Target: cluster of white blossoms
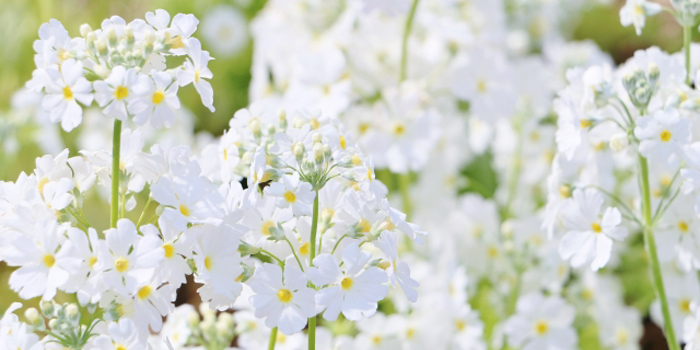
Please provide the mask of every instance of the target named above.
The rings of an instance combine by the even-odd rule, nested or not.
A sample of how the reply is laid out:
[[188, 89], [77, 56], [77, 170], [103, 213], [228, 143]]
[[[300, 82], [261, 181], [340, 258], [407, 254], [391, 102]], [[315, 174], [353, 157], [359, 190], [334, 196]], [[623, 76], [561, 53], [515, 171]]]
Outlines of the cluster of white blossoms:
[[[128, 23], [118, 15], [104, 20], [99, 29], [94, 30], [87, 23], [80, 27], [80, 37], [71, 37], [61, 23], [53, 19], [39, 28], [39, 39], [34, 42], [36, 70], [27, 85], [31, 91], [43, 92], [42, 107], [50, 112], [50, 121], [61, 124], [63, 130], [70, 131], [82, 123], [83, 109], [95, 102], [102, 108], [105, 116], [123, 121], [129, 116], [138, 125], [149, 123], [157, 128], [174, 125], [174, 111], [180, 107], [177, 91], [179, 87], [193, 84], [201, 97], [203, 104], [213, 111], [213, 91], [208, 81], [213, 76], [207, 65], [211, 58], [208, 52], [202, 50], [199, 40], [191, 36], [197, 30], [198, 20], [191, 14], [178, 14], [171, 19], [167, 10], [146, 13], [146, 20], [137, 19]], [[183, 63], [173, 67], [167, 57], [187, 56]]]
[[[164, 317], [174, 312], [176, 291], [192, 273], [202, 300], [212, 309], [226, 310], [234, 307], [251, 312], [268, 327], [289, 336], [300, 333], [309, 323], [308, 344], [314, 346], [316, 315], [333, 322], [341, 313], [346, 320], [357, 321], [373, 316], [391, 286], [402, 291], [410, 301], [416, 301], [418, 284], [410, 275], [409, 267], [398, 255], [402, 237], [421, 243], [425, 233], [387, 202], [387, 188], [375, 177], [373, 165], [336, 119], [317, 113], [301, 111], [287, 116], [285, 110], [266, 110], [262, 104], [236, 112], [229, 131], [195, 154], [188, 146], [165, 147], [157, 143], [145, 150], [145, 136], [141, 129], [122, 128], [120, 121], [166, 127], [175, 123], [173, 109], [180, 107], [176, 94], [179, 84], [194, 83], [205, 104], [211, 107], [212, 91], [205, 79], [213, 76], [205, 67], [210, 58], [192, 35], [198, 22], [194, 16], [178, 14], [171, 23], [167, 12], [160, 10], [127, 24], [117, 16], [105, 21], [99, 31], [82, 26], [83, 38], [70, 39], [56, 19], [42, 26], [37, 44], [37, 69], [29, 86], [44, 88], [43, 104], [68, 131], [80, 122], [81, 106], [96, 98], [106, 116], [116, 117], [112, 149], [82, 150], [72, 157], [68, 149], [38, 158], [34, 172], [21, 174], [14, 182], [0, 182], [0, 260], [15, 268], [8, 284], [23, 299], [42, 297], [41, 312], [31, 308], [25, 314], [29, 324], [21, 323], [10, 309], [3, 319], [0, 343], [48, 345], [54, 342], [68, 348], [145, 348], [151, 332], [160, 332]], [[231, 317], [219, 317], [207, 312], [198, 333], [203, 346], [227, 347], [235, 334]], [[110, 193], [111, 223], [95, 221], [91, 206], [104, 193]], [[150, 340], [155, 349], [189, 341], [165, 332], [162, 341]], [[165, 70], [165, 55], [188, 54], [183, 66]], [[58, 305], [52, 301], [59, 292], [74, 294], [77, 302]]]
[[[642, 235], [657, 299], [651, 308], [651, 316], [663, 327], [670, 349], [678, 349], [681, 342], [688, 344], [686, 349], [692, 349], [698, 334], [696, 305], [700, 300], [700, 291], [697, 272], [700, 267], [700, 237], [697, 224], [700, 213], [698, 179], [700, 141], [694, 121], [700, 111], [696, 86], [699, 81], [697, 58], [698, 47], [686, 36], [684, 51], [671, 55], [655, 47], [635, 52], [634, 56], [619, 67], [603, 64], [569, 70], [567, 74], [568, 85], [559, 92], [553, 106], [558, 115], [556, 137], [557, 149], [548, 183], [548, 196], [543, 228], [558, 240], [558, 252], [575, 267], [588, 266], [594, 271], [609, 266], [616, 267], [629, 251], [642, 248], [641, 240], [631, 238]], [[629, 0], [620, 13], [622, 25], [634, 24], [638, 34], [644, 26], [645, 17], [660, 12], [663, 6], [650, 2]], [[697, 25], [700, 3], [689, 0], [678, 0], [665, 10], [674, 14], [688, 36], [690, 27]], [[607, 267], [601, 274], [611, 274]]]
[[[639, 349], [645, 314], [663, 328], [671, 350], [694, 349], [700, 342], [700, 145], [694, 119], [700, 111], [700, 46], [689, 43], [700, 13], [698, 0], [672, 0], [670, 9], [646, 0], [630, 0], [620, 9], [620, 23], [641, 32], [649, 15], [670, 11], [685, 30], [684, 52], [668, 54], [655, 47], [639, 51], [619, 68], [591, 42], [567, 42], [567, 27], [583, 9], [583, 2], [500, 0], [270, 0], [250, 24], [254, 47], [249, 107], [236, 112], [222, 136], [192, 136], [192, 117], [180, 109], [177, 88], [192, 83], [206, 106], [213, 110], [208, 54], [192, 36], [199, 22], [193, 16], [156, 11], [128, 24], [117, 16], [105, 21], [97, 31], [84, 24], [80, 38], [70, 38], [57, 20], [42, 25], [35, 47], [37, 71], [15, 102], [18, 117], [0, 125], [0, 132], [11, 134], [24, 114], [59, 122], [66, 131], [85, 123], [74, 151], [52, 134], [39, 141], [49, 155], [36, 159], [36, 170], [0, 185], [0, 260], [14, 268], [8, 284], [23, 300], [41, 296], [40, 308], [29, 308], [21, 319], [14, 304], [0, 320], [0, 343], [27, 348], [59, 347], [95, 349], [226, 349], [235, 343], [239, 349], [484, 349], [569, 350], [593, 343], [608, 349]], [[212, 15], [202, 26], [214, 50], [226, 55], [245, 46], [246, 31], [236, 10]], [[176, 294], [191, 274], [202, 305], [175, 304]], [[642, 300], [629, 290], [628, 274], [640, 272], [639, 282]], [[75, 302], [58, 303], [62, 294], [75, 294]], [[104, 127], [104, 115], [114, 118], [114, 130]], [[181, 65], [169, 69], [171, 56], [181, 56]], [[109, 209], [110, 223], [99, 221]]]

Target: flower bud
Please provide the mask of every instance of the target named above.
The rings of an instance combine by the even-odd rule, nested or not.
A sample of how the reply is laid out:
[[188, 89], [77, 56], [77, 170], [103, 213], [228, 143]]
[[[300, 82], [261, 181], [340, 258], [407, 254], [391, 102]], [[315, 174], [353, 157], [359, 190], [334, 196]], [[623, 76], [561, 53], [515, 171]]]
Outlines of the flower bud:
[[93, 31], [90, 25], [86, 23], [85, 23], [80, 26], [80, 30], [81, 36], [85, 37], [89, 36], [87, 35], [93, 32]]
[[49, 301], [41, 301], [40, 305], [40, 309], [41, 309], [43, 315], [48, 318], [53, 316], [55, 311], [55, 305], [53, 301], [51, 300], [47, 300]]
[[66, 315], [70, 321], [76, 321], [78, 320], [80, 316], [80, 312], [78, 307], [75, 303], [71, 303], [66, 306], [65, 311], [66, 309]]
[[39, 324], [42, 320], [41, 316], [36, 308], [30, 308], [25, 311], [24, 315], [30, 323], [30, 324], [35, 325]]
[[624, 150], [629, 144], [629, 139], [627, 134], [625, 133], [618, 133], [614, 135], [613, 135], [609, 143], [610, 147], [610, 149], [614, 151], [615, 152], [619, 152]]
[[320, 143], [322, 140], [322, 135], [318, 132], [316, 131], [312, 133], [312, 142], [315, 143]]
[[109, 46], [113, 48], [117, 48], [118, 40], [116, 30], [112, 27], [110, 27], [106, 32], [107, 37]]

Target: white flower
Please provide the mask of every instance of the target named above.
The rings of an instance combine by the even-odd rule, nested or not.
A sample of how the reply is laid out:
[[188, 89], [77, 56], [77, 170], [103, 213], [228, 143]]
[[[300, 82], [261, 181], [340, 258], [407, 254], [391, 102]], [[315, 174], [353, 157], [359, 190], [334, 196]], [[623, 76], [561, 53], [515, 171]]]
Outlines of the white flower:
[[107, 271], [102, 275], [106, 284], [122, 295], [128, 295], [136, 291], [138, 285], [147, 282], [152, 278], [155, 268], [162, 262], [164, 254], [161, 241], [157, 236], [151, 235], [140, 237], [134, 224], [129, 219], [120, 219], [117, 223], [117, 227], [105, 231], [107, 246], [110, 254], [104, 257], [97, 257], [104, 260], [104, 265]]
[[409, 265], [404, 262], [398, 262], [398, 233], [384, 230], [381, 234], [376, 243], [388, 258], [390, 265], [386, 270], [388, 274], [389, 279], [394, 287], [398, 286], [401, 290], [411, 302], [416, 302], [418, 295], [416, 289], [419, 285], [418, 282], [411, 278]]
[[127, 114], [135, 112], [127, 109], [129, 102], [135, 98], [135, 96], [147, 89], [148, 79], [146, 76], [142, 75], [134, 68], [127, 69], [121, 65], [113, 68], [109, 75], [104, 81], [100, 80], [94, 83], [94, 87], [96, 92], [95, 98], [100, 107], [103, 107], [105, 115], [109, 117], [114, 117], [120, 120], [126, 120]]
[[320, 255], [314, 259], [314, 267], [309, 270], [308, 274], [312, 283], [317, 286], [326, 286], [317, 292], [316, 297], [317, 304], [325, 309], [323, 318], [333, 322], [341, 311], [348, 320], [356, 321], [366, 317], [370, 317], [376, 312], [377, 302], [386, 296], [388, 290], [384, 283], [388, 281], [386, 273], [377, 267], [364, 268], [371, 257], [370, 253], [360, 250], [359, 242], [355, 241], [347, 246], [343, 253], [343, 262], [345, 271], [341, 270], [337, 261], [332, 255], [325, 253]]
[[620, 241], [626, 237], [628, 232], [624, 226], [620, 226], [621, 222], [621, 214], [617, 208], [608, 207], [601, 217], [600, 212], [604, 201], [601, 195], [596, 189], [588, 189], [584, 191], [576, 188], [573, 193], [573, 197], [562, 210], [562, 220], [567, 231], [560, 242], [559, 251], [563, 259], [571, 259], [572, 266], [579, 267], [590, 262], [592, 270], [597, 270], [607, 264], [612, 250], [613, 239]]
[[250, 302], [255, 309], [255, 316], [261, 318], [266, 317], [265, 323], [269, 328], [278, 327], [281, 332], [287, 335], [291, 335], [300, 331], [305, 327], [308, 318], [316, 315], [315, 292], [307, 286], [307, 280], [305, 276], [296, 266], [288, 265], [284, 271], [284, 278], [282, 270], [278, 265], [270, 264], [264, 264], [257, 267], [253, 276], [248, 284], [255, 294], [250, 297]]
[[566, 303], [563, 299], [557, 296], [547, 297], [538, 293], [532, 293], [523, 296], [518, 300], [516, 314], [510, 317], [504, 324], [504, 332], [508, 339], [508, 344], [524, 350], [557, 350], [576, 349], [577, 335], [572, 325], [575, 314], [574, 308]]
[[215, 226], [209, 225], [198, 225], [189, 230], [187, 234], [198, 236], [194, 259], [197, 270], [195, 282], [204, 284], [197, 290], [203, 301], [210, 302], [210, 307], [222, 310], [229, 308], [240, 294], [242, 287], [238, 279], [243, 272], [241, 265], [241, 256], [238, 251], [239, 241], [237, 232], [226, 225]]
[[265, 188], [264, 194], [278, 197], [277, 201], [277, 205], [282, 208], [286, 208], [291, 206], [294, 216], [312, 215], [311, 205], [314, 200], [315, 195], [310, 184], [299, 179], [299, 174], [295, 172], [291, 175], [286, 175], [281, 178], [280, 181], [274, 182]]
[[122, 318], [117, 322], [110, 322], [107, 327], [107, 332], [96, 337], [94, 341], [94, 345], [90, 350], [110, 350], [133, 349], [146, 349], [146, 337], [140, 337], [136, 327], [133, 321], [127, 318]]
[[210, 83], [204, 79], [210, 79], [214, 76], [207, 66], [211, 58], [209, 52], [201, 50], [201, 43], [196, 38], [191, 38], [188, 42], [188, 55], [189, 59], [184, 63], [183, 68], [178, 75], [178, 85], [183, 86], [192, 83], [199, 94], [203, 103], [210, 111], [214, 112], [213, 99], [213, 90]]
[[206, 42], [212, 46], [214, 53], [229, 56], [235, 55], [245, 47], [249, 40], [247, 22], [245, 18], [236, 7], [221, 4], [210, 9], [203, 19], [202, 32]]
[[68, 281], [71, 274], [77, 272], [81, 261], [72, 255], [74, 250], [71, 242], [64, 239], [65, 226], [59, 226], [57, 221], [49, 216], [46, 220], [34, 221], [27, 217], [22, 219], [24, 228], [20, 230], [11, 243], [12, 249], [3, 249], [3, 257], [9, 266], [20, 266], [10, 275], [9, 284], [12, 289], [18, 292], [21, 298], [26, 299], [42, 296], [44, 300], [50, 300], [56, 295], [56, 291]]
[[82, 120], [82, 109], [78, 103], [79, 102], [87, 106], [93, 102], [92, 87], [90, 83], [83, 75], [83, 64], [75, 60], [71, 59], [62, 62], [60, 72], [57, 70], [48, 70], [49, 77], [45, 88], [47, 93], [42, 102], [42, 107], [46, 110], [50, 111], [50, 120], [53, 122], [61, 122], [62, 128], [66, 131], [70, 131], [80, 124]]
[[670, 108], [665, 110], [658, 110], [651, 116], [646, 116], [640, 117], [637, 121], [637, 126], [634, 131], [635, 136], [640, 140], [639, 152], [645, 157], [651, 160], [667, 162], [675, 161], [677, 157], [682, 157], [684, 153], [682, 147], [690, 142], [691, 134], [691, 123], [689, 119], [680, 116], [678, 110]]
[[662, 6], [660, 4], [643, 0], [627, 0], [626, 4], [620, 9], [620, 21], [622, 25], [626, 27], [632, 24], [635, 28], [636, 34], [640, 36], [643, 28], [644, 28], [647, 15], [648, 16], [652, 16], [658, 13], [662, 10]]
[[134, 122], [140, 125], [144, 125], [149, 119], [152, 126], [158, 129], [164, 127], [170, 127], [174, 124], [175, 118], [175, 114], [174, 110], [180, 108], [180, 103], [177, 96], [178, 86], [173, 80], [172, 76], [165, 72], [154, 72], [152, 76], [153, 80], [147, 79], [144, 83], [144, 89], [129, 103], [128, 108], [130, 112], [135, 114], [134, 118]]

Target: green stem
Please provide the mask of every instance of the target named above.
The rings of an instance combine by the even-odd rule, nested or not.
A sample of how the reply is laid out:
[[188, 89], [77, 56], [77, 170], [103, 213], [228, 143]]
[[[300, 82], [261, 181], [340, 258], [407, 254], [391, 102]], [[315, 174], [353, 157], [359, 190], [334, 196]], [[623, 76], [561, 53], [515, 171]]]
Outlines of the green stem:
[[274, 327], [271, 331], [268, 344], [268, 350], [274, 350], [276, 342], [278, 330], [278, 327]]
[[152, 198], [149, 193], [149, 197], [142, 211], [141, 215], [140, 215], [136, 225], [137, 229], [139, 228], [152, 201]]
[[407, 76], [407, 63], [408, 43], [408, 39], [410, 35], [416, 11], [419, 0], [413, 0], [412, 7], [411, 5], [410, 11], [406, 20], [402, 41], [401, 54], [400, 72], [399, 79], [399, 83], [403, 82]]
[[[309, 262], [310, 266], [313, 266], [313, 261], [316, 256], [316, 238], [318, 225], [319, 213], [319, 194], [318, 189], [315, 194], [315, 197], [313, 205], [313, 213], [311, 230], [310, 237], [310, 249]], [[308, 323], [308, 350], [315, 350], [316, 321], [316, 317], [314, 316], [309, 318]]]
[[121, 120], [115, 118], [113, 138], [112, 161], [111, 207], [111, 214], [110, 227], [115, 228], [119, 217], [119, 186], [120, 164], [120, 156], [121, 134], [122, 124]]
[[649, 180], [649, 173], [647, 159], [639, 155], [639, 160], [641, 181], [643, 221], [644, 225], [643, 230], [646, 246], [649, 256], [651, 265], [652, 279], [656, 292], [660, 300], [664, 322], [664, 329], [668, 345], [670, 350], [680, 350], [673, 326], [668, 302], [664, 286], [660, 265], [657, 254], [655, 241], [652, 229], [651, 200]]
[[690, 45], [692, 37], [692, 26], [688, 25], [683, 25], [684, 33], [684, 37], [683, 35], [684, 40], [685, 62], [686, 76], [685, 81], [686, 85], [690, 86], [691, 82], [690, 81]]

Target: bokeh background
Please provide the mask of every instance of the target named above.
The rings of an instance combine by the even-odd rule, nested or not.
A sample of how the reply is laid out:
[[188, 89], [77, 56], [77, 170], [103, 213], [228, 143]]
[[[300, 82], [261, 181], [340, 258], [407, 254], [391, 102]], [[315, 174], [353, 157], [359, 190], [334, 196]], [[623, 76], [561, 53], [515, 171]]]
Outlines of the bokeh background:
[[[204, 131], [218, 136], [227, 126], [228, 121], [235, 111], [247, 105], [252, 53], [252, 40], [248, 28], [245, 33], [236, 32], [237, 38], [244, 37], [242, 46], [233, 51], [216, 44], [217, 40], [231, 40], [231, 29], [223, 22], [203, 33], [205, 22], [212, 21], [223, 12], [238, 12], [241, 21], [248, 23], [265, 4], [265, 0], [134, 0], [118, 1], [96, 0], [0, 0], [0, 137], [29, 138], [30, 131], [20, 129], [10, 134], [1, 132], [4, 119], [10, 118], [15, 92], [22, 88], [34, 69], [32, 42], [38, 38], [37, 32], [40, 25], [52, 18], [59, 19], [72, 35], [78, 35], [80, 24], [89, 23], [94, 28], [99, 27], [101, 20], [116, 14], [129, 21], [135, 18], [143, 18], [145, 13], [160, 8], [166, 9], [173, 15], [179, 12], [195, 14], [200, 20], [197, 36], [216, 59], [209, 66], [215, 75], [211, 82], [214, 87], [216, 112], [212, 113], [201, 104], [192, 86], [185, 88], [193, 90], [179, 94], [183, 103], [196, 117], [194, 127], [197, 132]], [[619, 10], [625, 0], [619, 0], [595, 6], [582, 15], [578, 23], [572, 23], [571, 38], [575, 40], [593, 40], [618, 63], [625, 61], [638, 49], [656, 46], [671, 52], [679, 50], [682, 45], [682, 30], [666, 12], [649, 19], [642, 36], [636, 36], [632, 27], [624, 28], [619, 23]], [[14, 180], [21, 171], [31, 172], [34, 167], [34, 159], [42, 154], [40, 147], [29, 142], [19, 142], [24, 146], [14, 155], [8, 156], [2, 148], [5, 143], [0, 141], [0, 180]], [[647, 306], [651, 301], [648, 295], [634, 295], [634, 286], [640, 283], [649, 283], [644, 268], [621, 274], [627, 278], [628, 302]], [[0, 262], [0, 314], [18, 297], [9, 289], [7, 281], [11, 270]], [[649, 349], [665, 349], [659, 329], [647, 322], [643, 347]], [[484, 178], [482, 183], [495, 188], [487, 163], [471, 166], [469, 177]], [[631, 257], [625, 266], [645, 265], [641, 257]], [[70, 138], [65, 133], [62, 138]], [[109, 215], [105, 209], [105, 218]]]

